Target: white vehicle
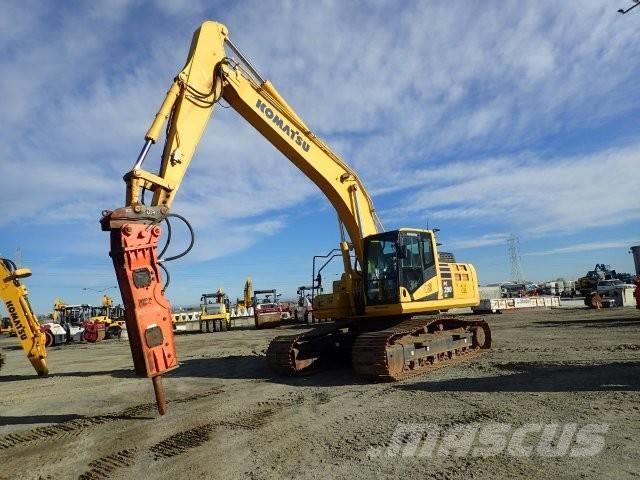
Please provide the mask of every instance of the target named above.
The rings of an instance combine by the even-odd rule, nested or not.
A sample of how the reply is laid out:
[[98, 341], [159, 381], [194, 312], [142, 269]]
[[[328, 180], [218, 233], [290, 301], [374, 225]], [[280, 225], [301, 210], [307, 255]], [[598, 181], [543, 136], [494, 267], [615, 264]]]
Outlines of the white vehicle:
[[620, 280], [614, 279], [608, 280], [600, 280], [597, 284], [596, 291], [597, 289], [598, 294], [605, 295], [613, 295], [616, 289], [625, 288], [634, 288], [635, 286], [630, 284], [626, 284]]
[[41, 325], [41, 330], [44, 332], [46, 340], [46, 346], [50, 347], [64, 344], [68, 342], [79, 342], [83, 339], [84, 327], [68, 324], [63, 325], [56, 323], [50, 322]]

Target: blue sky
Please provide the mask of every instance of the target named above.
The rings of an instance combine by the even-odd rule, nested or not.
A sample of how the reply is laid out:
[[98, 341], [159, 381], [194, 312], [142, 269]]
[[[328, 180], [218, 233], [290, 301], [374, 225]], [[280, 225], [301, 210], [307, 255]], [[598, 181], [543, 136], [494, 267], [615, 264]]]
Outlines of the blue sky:
[[[640, 8], [623, 17], [615, 12], [626, 0], [567, 2], [546, 1], [396, 2], [236, 2], [119, 0], [100, 2], [4, 2], [0, 26], [0, 89], [3, 93], [0, 168], [1, 188], [0, 254], [13, 258], [17, 247], [34, 274], [27, 282], [37, 312], [46, 313], [57, 296], [70, 303], [98, 303], [99, 290], [116, 284], [108, 253], [108, 236], [99, 229], [100, 210], [120, 207], [124, 200], [123, 174], [131, 168], [146, 130], [171, 81], [184, 62], [193, 30], [206, 18], [227, 24], [232, 40], [274, 84], [307, 123], [356, 169], [369, 189], [386, 228], [439, 226], [443, 248], [476, 265], [482, 284], [509, 278], [506, 240], [512, 232], [519, 236], [525, 276], [534, 281], [576, 277], [603, 261], [625, 272], [633, 269], [628, 246], [640, 243], [640, 206], [638, 202], [640, 140], [638, 136], [640, 59], [636, 48], [640, 25]], [[231, 109], [216, 109], [173, 209], [191, 219], [198, 241], [192, 254], [170, 265], [172, 274], [169, 296], [176, 305], [197, 303], [201, 293], [223, 286], [233, 298], [240, 294], [246, 275], [253, 276], [255, 288], [278, 288], [288, 295], [311, 280], [311, 256], [334, 249], [338, 236], [334, 211], [312, 184]], [[327, 281], [335, 279], [339, 264], [325, 275]]]

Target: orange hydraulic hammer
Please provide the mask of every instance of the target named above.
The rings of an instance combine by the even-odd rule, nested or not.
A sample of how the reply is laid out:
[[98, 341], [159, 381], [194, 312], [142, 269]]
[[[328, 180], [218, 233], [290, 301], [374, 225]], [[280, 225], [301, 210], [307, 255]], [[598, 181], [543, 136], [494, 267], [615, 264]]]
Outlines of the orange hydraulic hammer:
[[171, 305], [164, 295], [160, 263], [157, 257], [157, 244], [162, 231], [158, 221], [163, 218], [158, 207], [124, 207], [111, 212], [103, 212], [102, 229], [110, 232], [111, 249], [110, 253], [115, 269], [120, 290], [125, 309], [125, 316], [130, 346], [136, 372], [140, 377], [152, 378], [159, 414], [164, 415], [166, 402], [161, 381], [161, 375], [178, 367], [171, 318]]

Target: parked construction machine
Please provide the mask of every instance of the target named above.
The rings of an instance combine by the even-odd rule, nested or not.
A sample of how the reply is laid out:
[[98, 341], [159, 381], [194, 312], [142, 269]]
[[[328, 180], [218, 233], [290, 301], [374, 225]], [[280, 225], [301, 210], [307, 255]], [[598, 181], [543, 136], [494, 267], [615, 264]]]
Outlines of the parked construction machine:
[[[164, 394], [160, 379], [162, 374], [179, 367], [171, 327], [171, 306], [165, 294], [166, 263], [187, 253], [193, 243], [193, 231], [187, 220], [170, 209], [216, 103], [223, 100], [319, 187], [337, 212], [344, 272], [341, 278], [333, 283], [333, 292], [314, 297], [314, 317], [335, 320], [303, 333], [275, 338], [268, 347], [267, 360], [270, 367], [280, 374], [298, 374], [317, 368], [324, 360], [350, 354], [355, 371], [374, 380], [396, 380], [428, 371], [491, 348], [491, 332], [486, 322], [439, 315], [425, 316], [458, 307], [476, 306], [480, 302], [475, 268], [469, 264], [439, 261], [435, 231], [419, 228], [403, 228], [385, 231], [377, 216], [370, 196], [356, 173], [310, 130], [269, 81], [264, 79], [230, 40], [227, 26], [208, 20], [195, 31], [185, 66], [177, 75], [145, 136], [145, 141], [132, 169], [124, 177], [126, 188], [125, 206], [112, 211], [103, 211], [102, 230], [110, 232], [110, 252], [126, 309], [130, 343], [136, 371], [139, 375], [153, 378], [159, 412], [164, 414]], [[192, 235], [190, 246], [180, 255], [164, 257], [166, 246], [158, 253], [161, 224], [176, 220], [184, 221]], [[159, 172], [153, 173], [142, 168], [145, 158], [162, 133], [166, 134]], [[154, 194], [148, 205], [144, 200], [145, 191]], [[356, 259], [351, 263], [350, 251]]]
[[605, 280], [618, 280], [620, 283], [633, 284], [634, 280], [633, 275], [626, 273], [619, 273], [612, 269], [610, 265], [602, 264], [596, 264], [593, 270], [588, 271], [586, 275], [576, 280], [576, 289], [584, 296], [588, 296], [590, 295], [598, 290], [598, 283]]
[[297, 290], [298, 299], [294, 311], [294, 318], [295, 322], [302, 321], [305, 323], [312, 323], [313, 315], [312, 293], [316, 287], [312, 286], [300, 286]]
[[100, 306], [90, 307], [90, 316], [89, 320], [83, 323], [84, 330], [83, 339], [88, 342], [93, 343], [111, 338], [120, 338], [125, 325], [123, 308], [114, 307], [112, 298], [107, 295], [103, 295]]
[[254, 291], [253, 303], [255, 326], [257, 329], [273, 327], [281, 324], [283, 317], [283, 312], [278, 299], [279, 298], [276, 289], [268, 289], [266, 290], [258, 290]]
[[78, 342], [84, 339], [86, 323], [90, 321], [92, 307], [87, 304], [83, 304], [71, 305], [64, 303], [61, 299], [57, 298], [54, 303], [52, 316], [53, 322], [42, 323], [41, 327], [46, 339], [46, 346], [49, 347], [74, 342]]
[[226, 331], [231, 328], [230, 301], [224, 290], [220, 288], [216, 293], [206, 293], [201, 295], [201, 313], [200, 317], [201, 331], [206, 332], [217, 332]]
[[236, 316], [241, 317], [252, 316], [253, 314], [252, 306], [253, 292], [253, 285], [251, 277], [247, 277], [244, 285], [242, 298], [237, 298], [235, 308], [235, 312]]
[[[14, 262], [8, 259], [0, 258], [0, 298], [2, 299], [8, 313], [12, 328], [20, 342], [23, 349], [38, 375], [48, 375], [48, 369], [46, 361], [47, 353], [45, 343], [45, 336], [40, 329], [40, 325], [29, 303], [27, 288], [19, 281], [32, 275], [28, 268], [18, 268]], [[0, 368], [4, 360], [0, 354]]]

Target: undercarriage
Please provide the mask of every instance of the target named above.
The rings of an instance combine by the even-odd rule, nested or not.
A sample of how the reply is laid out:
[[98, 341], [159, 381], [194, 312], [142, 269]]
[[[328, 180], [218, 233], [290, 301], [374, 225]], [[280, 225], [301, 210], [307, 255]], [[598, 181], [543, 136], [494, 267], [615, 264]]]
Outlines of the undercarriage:
[[346, 363], [350, 360], [356, 374], [375, 381], [396, 381], [421, 374], [471, 358], [489, 350], [491, 346], [491, 332], [486, 320], [463, 320], [457, 317], [443, 316], [420, 317], [357, 321], [340, 321], [324, 325], [300, 334], [275, 337], [267, 349], [267, 361], [271, 369], [280, 375], [298, 375], [309, 374], [330, 363]]

